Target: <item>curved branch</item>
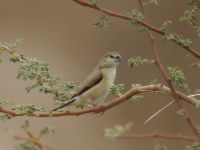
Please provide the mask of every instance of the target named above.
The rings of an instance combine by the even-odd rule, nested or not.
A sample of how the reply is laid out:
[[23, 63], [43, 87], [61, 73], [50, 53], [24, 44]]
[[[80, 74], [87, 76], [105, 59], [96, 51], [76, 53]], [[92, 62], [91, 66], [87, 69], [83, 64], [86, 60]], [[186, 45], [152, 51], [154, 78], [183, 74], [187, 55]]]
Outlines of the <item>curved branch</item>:
[[[85, 7], [88, 7], [94, 9], [98, 11], [100, 11], [105, 14], [110, 16], [120, 18], [126, 20], [132, 20], [132, 18], [130, 16], [124, 15], [120, 13], [116, 12], [106, 9], [100, 7], [96, 5], [86, 2], [82, 0], [71, 0]], [[144, 22], [140, 22], [141, 25], [149, 29], [150, 30], [162, 35], [166, 35], [166, 33], [158, 28], [150, 24], [146, 21], [142, 21]], [[185, 47], [179, 43], [175, 42], [177, 41], [172, 39], [171, 41], [172, 41], [178, 45], [182, 47], [186, 50], [192, 54], [197, 58], [200, 58], [200, 52], [196, 50], [189, 47]]]
[[[142, 93], [149, 92], [157, 92], [167, 94], [171, 94], [171, 92], [170, 88], [160, 84], [156, 85], [149, 85], [143, 86], [136, 88], [131, 89], [122, 95], [123, 96], [118, 97], [111, 101], [107, 103], [102, 105], [98, 105], [91, 108], [86, 108], [79, 110], [68, 110], [61, 112], [52, 112], [54, 113], [48, 112], [37, 112], [32, 114], [31, 116], [36, 117], [51, 117], [70, 116], [78, 116], [84, 114], [91, 113], [95, 113], [104, 112], [109, 109], [129, 100], [132, 96]], [[189, 97], [182, 93], [178, 91], [176, 91], [177, 94], [180, 99], [188, 103], [198, 105], [200, 104], [200, 101], [196, 99], [193, 97]], [[18, 116], [23, 116], [23, 114], [20, 114], [10, 110], [8, 110], [2, 107], [0, 107], [0, 112], [13, 116], [13, 117]]]
[[152, 139], [159, 138], [173, 140], [182, 140], [194, 142], [196, 141], [200, 141], [200, 139], [195, 137], [186, 136], [186, 135], [177, 134], [161, 133], [147, 133], [145, 134], [138, 134], [126, 135], [122, 135], [117, 138], [122, 139]]

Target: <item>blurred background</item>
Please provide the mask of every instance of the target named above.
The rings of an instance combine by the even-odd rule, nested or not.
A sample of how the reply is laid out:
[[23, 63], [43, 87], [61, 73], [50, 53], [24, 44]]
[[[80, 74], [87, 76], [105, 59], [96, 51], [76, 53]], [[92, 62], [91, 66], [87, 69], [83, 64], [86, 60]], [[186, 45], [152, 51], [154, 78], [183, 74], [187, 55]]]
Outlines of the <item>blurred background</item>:
[[[111, 22], [108, 28], [100, 29], [93, 25], [94, 19], [102, 13], [83, 7], [70, 0], [32, 0], [0, 0], [0, 41], [7, 42], [11, 42], [18, 38], [22, 37], [25, 39], [22, 45], [17, 50], [26, 56], [38, 58], [49, 63], [51, 69], [51, 73], [62, 78], [61, 81], [82, 81], [90, 72], [96, 64], [100, 57], [107, 51], [115, 51], [120, 53], [123, 57], [124, 61], [119, 65], [117, 73], [116, 83], [125, 83], [127, 91], [133, 83], [149, 84], [152, 80], [156, 78], [163, 82], [157, 69], [154, 65], [144, 65], [130, 70], [127, 64], [127, 59], [135, 55], [147, 58], [152, 58], [150, 42], [146, 33], [139, 33], [137, 27], [131, 26], [127, 26], [124, 20], [109, 17]], [[69, 149], [74, 150], [100, 150], [104, 149], [109, 150], [130, 150], [134, 149], [143, 150], [148, 150], [153, 149], [155, 140], [116, 140], [114, 141], [104, 138], [103, 133], [104, 129], [118, 124], [133, 123], [131, 133], [163, 132], [178, 133], [193, 135], [192, 131], [184, 119], [176, 114], [178, 108], [175, 104], [171, 106], [146, 125], [143, 125], [144, 120], [154, 112], [172, 100], [171, 96], [157, 94], [151, 93], [147, 93], [139, 103], [135, 103], [128, 101], [107, 111], [103, 115], [97, 114], [90, 114], [82, 115], [78, 117], [72, 116], [53, 118], [31, 118], [31, 130], [37, 132], [42, 128], [48, 125], [55, 126], [56, 133], [47, 136], [43, 140], [48, 144], [57, 147], [63, 150]], [[0, 67], [1, 72], [0, 79], [0, 97], [11, 100], [18, 104], [34, 104], [45, 107], [49, 111], [53, 106], [53, 101], [51, 96], [41, 94], [36, 91], [26, 94], [25, 89], [31, 82], [26, 82], [16, 79], [16, 74], [19, 64], [9, 63], [9, 54], [4, 54], [0, 57], [4, 59]], [[187, 0], [180, 1], [168, 0], [163, 0], [158, 7], [154, 5], [145, 6], [146, 16], [151, 23], [159, 27], [165, 20], [173, 20], [172, 30], [189, 38], [193, 39], [193, 48], [200, 49], [200, 43], [193, 30], [191, 30], [188, 24], [180, 23], [178, 20], [183, 13], [186, 7]], [[199, 70], [188, 68], [192, 61], [184, 58], [188, 53], [183, 49], [173, 43], [158, 40], [157, 45], [162, 62], [167, 66], [178, 66], [182, 67], [188, 82], [192, 90], [199, 88]], [[99, 0], [99, 5], [103, 7], [123, 13], [129, 12], [135, 8], [139, 9], [138, 0], [111, 0], [107, 1], [103, 0]], [[14, 150], [17, 143], [10, 135], [0, 128], [0, 149], [9, 150]], [[23, 134], [20, 127], [26, 117], [17, 117], [0, 125], [13, 129], [18, 134]], [[170, 149], [184, 149], [185, 142], [164, 140]], [[198, 124], [200, 122], [199, 111], [191, 106], [184, 104]]]

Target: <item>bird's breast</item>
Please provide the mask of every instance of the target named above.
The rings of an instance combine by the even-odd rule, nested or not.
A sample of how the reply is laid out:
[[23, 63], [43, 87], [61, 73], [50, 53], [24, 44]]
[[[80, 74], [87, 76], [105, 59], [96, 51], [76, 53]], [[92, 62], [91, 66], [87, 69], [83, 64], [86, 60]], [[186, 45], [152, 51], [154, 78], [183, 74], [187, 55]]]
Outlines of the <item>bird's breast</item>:
[[111, 86], [113, 85], [115, 79], [116, 73], [116, 68], [115, 67], [113, 68], [106, 68], [102, 69], [103, 78], [102, 82], [105, 82], [103, 83], [110, 87]]

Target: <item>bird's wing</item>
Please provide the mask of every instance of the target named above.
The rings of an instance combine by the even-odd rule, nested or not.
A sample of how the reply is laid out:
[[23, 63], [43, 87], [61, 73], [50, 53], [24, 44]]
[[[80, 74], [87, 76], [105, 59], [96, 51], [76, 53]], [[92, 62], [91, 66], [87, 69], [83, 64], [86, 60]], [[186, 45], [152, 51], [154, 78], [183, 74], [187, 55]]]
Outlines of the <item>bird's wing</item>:
[[76, 93], [71, 97], [73, 98], [80, 95], [91, 88], [96, 85], [103, 79], [103, 75], [99, 69], [97, 68], [95, 68], [91, 74], [86, 78], [80, 86]]

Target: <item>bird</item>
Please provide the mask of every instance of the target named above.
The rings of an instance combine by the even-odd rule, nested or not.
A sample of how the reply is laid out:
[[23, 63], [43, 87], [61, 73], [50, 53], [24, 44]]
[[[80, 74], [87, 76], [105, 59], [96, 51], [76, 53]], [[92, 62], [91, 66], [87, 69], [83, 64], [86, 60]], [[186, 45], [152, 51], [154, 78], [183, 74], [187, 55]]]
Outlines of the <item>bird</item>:
[[78, 107], [89, 106], [95, 106], [102, 102], [109, 93], [109, 91], [113, 84], [116, 76], [116, 69], [119, 64], [122, 60], [122, 58], [120, 54], [116, 52], [106, 52], [101, 58], [96, 66], [93, 70], [81, 84], [78, 89], [72, 97], [63, 104], [52, 110], [52, 111], [56, 111], [69, 105], [74, 105]]

